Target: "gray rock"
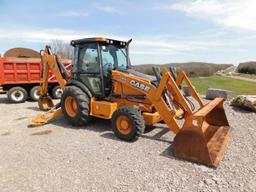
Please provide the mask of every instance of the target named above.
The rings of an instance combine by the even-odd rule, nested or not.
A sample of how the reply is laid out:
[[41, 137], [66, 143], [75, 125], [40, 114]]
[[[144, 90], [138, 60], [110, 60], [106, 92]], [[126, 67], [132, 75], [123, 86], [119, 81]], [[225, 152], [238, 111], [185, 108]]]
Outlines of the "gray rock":
[[240, 95], [238, 96], [231, 101], [231, 105], [234, 106], [239, 107], [243, 109], [252, 111], [256, 112], [256, 95]]
[[229, 95], [230, 95], [231, 91], [226, 90], [222, 89], [209, 88], [206, 95], [206, 99], [215, 99], [217, 97], [221, 97], [225, 99], [226, 100], [227, 100]]

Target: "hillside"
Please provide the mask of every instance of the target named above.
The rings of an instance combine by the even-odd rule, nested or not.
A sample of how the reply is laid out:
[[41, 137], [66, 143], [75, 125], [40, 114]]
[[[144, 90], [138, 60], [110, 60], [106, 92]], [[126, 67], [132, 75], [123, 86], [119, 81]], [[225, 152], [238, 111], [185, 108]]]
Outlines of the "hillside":
[[153, 75], [152, 68], [154, 66], [158, 66], [162, 69], [170, 66], [174, 66], [177, 70], [178, 71], [182, 69], [186, 71], [186, 73], [190, 76], [210, 76], [214, 74], [216, 72], [220, 70], [225, 69], [233, 65], [231, 64], [218, 64], [212, 63], [194, 62], [188, 62], [186, 63], [170, 63], [161, 65], [155, 64], [148, 64], [138, 65], [134, 65], [133, 68], [143, 73], [150, 74], [148, 75]]
[[237, 72], [241, 73], [250, 74], [255, 74], [256, 76], [256, 62], [254, 61], [250, 61], [248, 62], [240, 63], [237, 68]]

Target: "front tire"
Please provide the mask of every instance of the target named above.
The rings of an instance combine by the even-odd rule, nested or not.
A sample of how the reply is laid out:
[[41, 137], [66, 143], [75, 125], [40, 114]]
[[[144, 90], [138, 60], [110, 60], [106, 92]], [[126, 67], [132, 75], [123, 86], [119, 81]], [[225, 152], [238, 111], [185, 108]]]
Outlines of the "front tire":
[[67, 87], [66, 87], [61, 97], [61, 107], [63, 111], [65, 117], [72, 125], [79, 126], [87, 124], [90, 120], [89, 111], [90, 113], [90, 100], [87, 94], [85, 93], [79, 88], [75, 86], [69, 86]]
[[7, 94], [9, 101], [13, 103], [22, 103], [26, 101], [28, 97], [28, 93], [27, 92], [24, 88], [20, 87], [14, 87], [10, 89]]
[[139, 134], [144, 133], [145, 127], [145, 123], [141, 113], [136, 109], [132, 107], [128, 106], [123, 106], [116, 110], [112, 118], [112, 128], [116, 137], [120, 138], [122, 140], [128, 141], [132, 141], [136, 140]]

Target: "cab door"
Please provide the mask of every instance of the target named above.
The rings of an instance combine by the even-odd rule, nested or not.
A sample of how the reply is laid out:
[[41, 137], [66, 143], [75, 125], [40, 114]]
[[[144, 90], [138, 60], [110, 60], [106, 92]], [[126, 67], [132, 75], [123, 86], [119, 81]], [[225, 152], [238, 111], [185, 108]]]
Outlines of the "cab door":
[[77, 66], [74, 72], [76, 78], [80, 81], [87, 86], [87, 88], [91, 91], [92, 95], [98, 98], [104, 97], [105, 96], [104, 92], [103, 75], [101, 60], [99, 49], [99, 45], [96, 43], [86, 43], [88, 44], [79, 45], [77, 58]]

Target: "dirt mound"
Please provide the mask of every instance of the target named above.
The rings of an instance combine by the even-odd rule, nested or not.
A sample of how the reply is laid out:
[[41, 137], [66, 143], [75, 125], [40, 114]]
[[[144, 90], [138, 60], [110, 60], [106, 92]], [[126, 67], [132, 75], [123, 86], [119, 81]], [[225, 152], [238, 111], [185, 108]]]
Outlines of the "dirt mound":
[[36, 51], [31, 49], [25, 48], [12, 48], [5, 52], [4, 57], [19, 58], [40, 58], [40, 56], [39, 52]]

